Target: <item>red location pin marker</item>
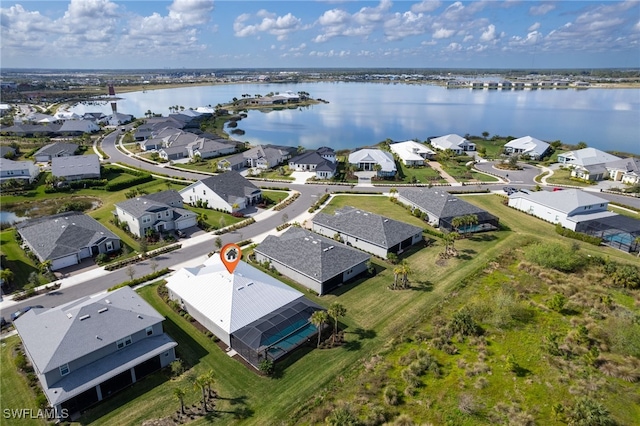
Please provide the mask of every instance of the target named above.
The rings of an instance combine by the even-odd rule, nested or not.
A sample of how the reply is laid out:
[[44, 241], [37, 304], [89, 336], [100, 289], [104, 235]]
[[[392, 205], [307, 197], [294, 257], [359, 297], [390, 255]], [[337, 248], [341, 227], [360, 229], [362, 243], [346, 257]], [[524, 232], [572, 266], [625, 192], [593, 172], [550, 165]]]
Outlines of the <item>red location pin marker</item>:
[[221, 259], [226, 268], [231, 275], [237, 266], [242, 256], [242, 252], [240, 247], [236, 244], [230, 243], [222, 247], [220, 254]]

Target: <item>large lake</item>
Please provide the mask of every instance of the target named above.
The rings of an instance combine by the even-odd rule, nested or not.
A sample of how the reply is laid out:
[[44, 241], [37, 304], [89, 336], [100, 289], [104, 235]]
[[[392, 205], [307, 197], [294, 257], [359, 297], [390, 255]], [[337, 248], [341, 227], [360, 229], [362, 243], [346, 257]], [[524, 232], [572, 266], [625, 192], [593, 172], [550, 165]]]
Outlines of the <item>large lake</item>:
[[[547, 141], [559, 141], [574, 144], [582, 141], [595, 148], [640, 153], [640, 89], [590, 89], [584, 90], [566, 89], [505, 91], [497, 90], [448, 89], [441, 86], [401, 84], [319, 82], [294, 84], [241, 84], [191, 87], [119, 94], [118, 111], [142, 118], [148, 110], [165, 115], [170, 113], [169, 106], [178, 105], [188, 108], [228, 103], [235, 97], [241, 99], [243, 94], [256, 95], [289, 90], [295, 92], [306, 91], [314, 98], [321, 98], [330, 102], [305, 108], [265, 112], [249, 110], [248, 117], [238, 124], [246, 133], [235, 138], [253, 143], [271, 143], [312, 148], [327, 145], [336, 149], [353, 148], [377, 143], [388, 138], [397, 141], [417, 138], [421, 140], [450, 133], [478, 135], [485, 131], [491, 134], [519, 137], [529, 135]], [[75, 105], [72, 110], [79, 113], [97, 111], [110, 113], [110, 106], [106, 103], [90, 105]]]

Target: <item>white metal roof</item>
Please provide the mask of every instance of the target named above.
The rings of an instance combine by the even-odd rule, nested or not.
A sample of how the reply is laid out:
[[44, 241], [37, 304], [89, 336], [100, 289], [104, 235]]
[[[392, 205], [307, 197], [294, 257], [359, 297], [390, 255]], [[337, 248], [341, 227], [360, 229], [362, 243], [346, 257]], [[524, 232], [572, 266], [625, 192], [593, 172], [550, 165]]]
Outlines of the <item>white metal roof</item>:
[[303, 294], [241, 260], [232, 274], [227, 271], [218, 254], [209, 258], [202, 267], [190, 268], [183, 268], [167, 280], [167, 288], [201, 313], [210, 319], [221, 328], [230, 334], [285, 305], [303, 296]]
[[520, 138], [515, 139], [505, 144], [505, 147], [510, 147], [516, 149], [522, 149], [526, 153], [535, 153], [541, 155], [549, 148], [549, 144], [536, 138], [529, 136], [525, 136]]
[[411, 140], [408, 141], [400, 142], [390, 144], [390, 150], [400, 157], [404, 161], [422, 161], [425, 159], [419, 154], [422, 153], [429, 155], [433, 155], [436, 153], [425, 145]]
[[357, 164], [363, 162], [374, 162], [382, 167], [382, 171], [387, 172], [395, 172], [396, 170], [395, 162], [392, 155], [389, 153], [378, 149], [374, 149], [364, 148], [366, 149], [361, 149], [350, 154], [348, 160], [350, 164]]

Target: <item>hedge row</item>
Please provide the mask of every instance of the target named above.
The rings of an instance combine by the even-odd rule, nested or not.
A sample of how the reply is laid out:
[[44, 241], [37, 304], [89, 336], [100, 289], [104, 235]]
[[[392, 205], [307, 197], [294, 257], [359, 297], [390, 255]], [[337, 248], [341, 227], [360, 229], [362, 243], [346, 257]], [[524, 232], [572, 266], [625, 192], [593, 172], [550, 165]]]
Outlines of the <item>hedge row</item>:
[[276, 230], [279, 231], [280, 231], [289, 227], [290, 225], [291, 227], [291, 223], [287, 223], [289, 222], [282, 224], [276, 227]]
[[106, 190], [112, 192], [117, 191], [128, 188], [132, 186], [138, 185], [143, 183], [150, 182], [154, 178], [149, 174], [142, 175], [136, 176], [131, 179], [124, 181], [108, 183], [105, 187]]
[[328, 193], [324, 193], [309, 209], [308, 212], [311, 213], [312, 213], [319, 209], [325, 201], [329, 198], [329, 194]]
[[109, 288], [108, 291], [113, 291], [123, 287], [127, 286], [131, 287], [154, 279], [165, 275], [170, 272], [170, 268], [163, 268], [163, 269], [147, 275], [131, 280], [124, 282]]
[[300, 195], [300, 193], [296, 192], [290, 197], [281, 202], [275, 206], [273, 208], [274, 211], [279, 211], [283, 209], [287, 206], [295, 201]]
[[137, 256], [128, 258], [121, 261], [115, 262], [109, 264], [104, 267], [106, 271], [112, 271], [127, 266], [131, 264], [136, 263], [145, 259], [150, 258], [166, 253], [176, 250], [182, 247], [182, 244], [173, 244], [152, 251], [147, 253], [144, 257]]
[[602, 243], [602, 238], [597, 237], [582, 233], [574, 231], [564, 227], [558, 223], [555, 227], [556, 233], [562, 236], [581, 241], [586, 242], [593, 245], [598, 246]]
[[287, 187], [265, 186], [260, 186], [260, 189], [267, 190], [273, 190], [284, 191], [288, 191], [291, 189]]
[[214, 231], [215, 236], [216, 235], [221, 235], [247, 226], [255, 222], [255, 219], [252, 217], [237, 223], [228, 227]]

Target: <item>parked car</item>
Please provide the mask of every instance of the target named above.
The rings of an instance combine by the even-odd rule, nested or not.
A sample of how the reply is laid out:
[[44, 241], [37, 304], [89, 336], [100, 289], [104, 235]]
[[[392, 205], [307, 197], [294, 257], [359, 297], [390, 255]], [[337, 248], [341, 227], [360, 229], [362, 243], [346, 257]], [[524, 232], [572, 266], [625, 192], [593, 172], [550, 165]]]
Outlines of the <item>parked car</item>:
[[181, 230], [176, 230], [176, 235], [180, 238], [185, 238], [187, 236], [185, 232]]
[[41, 305], [36, 305], [32, 306], [28, 306], [11, 314], [11, 321], [13, 321], [23, 314], [34, 308], [38, 309], [44, 307]]
[[510, 195], [516, 192], [518, 192], [518, 189], [513, 187], [504, 187], [503, 189], [506, 194], [507, 192], [507, 195]]
[[8, 323], [4, 317], [0, 317], [0, 329], [4, 329], [7, 325], [8, 327]]
[[565, 188], [555, 187], [554, 187], [553, 190], [553, 192], [561, 191]]

